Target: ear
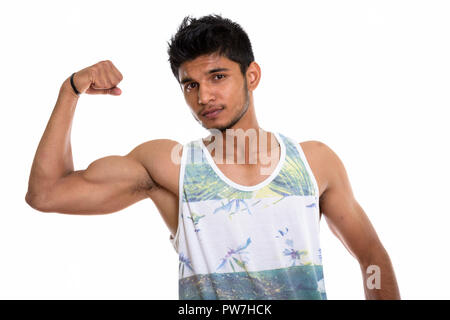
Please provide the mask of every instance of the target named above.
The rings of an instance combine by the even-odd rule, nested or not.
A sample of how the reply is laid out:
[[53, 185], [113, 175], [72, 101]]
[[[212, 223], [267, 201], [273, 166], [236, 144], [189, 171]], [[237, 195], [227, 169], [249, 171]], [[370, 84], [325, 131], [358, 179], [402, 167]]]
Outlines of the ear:
[[261, 70], [258, 64], [254, 61], [252, 62], [251, 62], [247, 70], [246, 75], [248, 90], [252, 91], [255, 90], [259, 83], [261, 75]]

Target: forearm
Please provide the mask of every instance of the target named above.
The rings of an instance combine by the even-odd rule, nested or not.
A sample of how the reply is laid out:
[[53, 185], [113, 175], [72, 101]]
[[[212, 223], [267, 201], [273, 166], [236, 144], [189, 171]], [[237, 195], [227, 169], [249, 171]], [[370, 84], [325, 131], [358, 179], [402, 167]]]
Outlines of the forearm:
[[27, 196], [27, 200], [33, 199], [40, 194], [53, 183], [66, 174], [74, 170], [71, 146], [70, 135], [74, 114], [78, 100], [78, 96], [72, 91], [69, 78], [67, 78], [62, 85], [59, 92], [58, 98], [39, 144], [32, 164], [29, 181]]
[[365, 296], [367, 300], [396, 300], [401, 299], [399, 290], [393, 267], [388, 254], [383, 248], [375, 252], [368, 260], [360, 263], [361, 271], [362, 271]]

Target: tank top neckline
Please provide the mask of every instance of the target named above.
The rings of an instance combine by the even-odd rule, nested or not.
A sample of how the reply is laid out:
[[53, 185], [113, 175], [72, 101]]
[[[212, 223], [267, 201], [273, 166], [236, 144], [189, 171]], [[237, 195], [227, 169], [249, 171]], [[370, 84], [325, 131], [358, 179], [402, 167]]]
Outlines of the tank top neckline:
[[286, 148], [285, 144], [283, 140], [280, 136], [278, 132], [271, 132], [273, 133], [281, 148], [280, 157], [276, 167], [268, 177], [259, 183], [255, 185], [247, 186], [239, 184], [233, 181], [223, 174], [214, 161], [206, 146], [204, 144], [201, 138], [197, 141], [200, 145], [207, 160], [210, 165], [219, 178], [229, 185], [239, 190], [244, 191], [253, 191], [258, 190], [270, 183], [277, 176], [281, 169], [285, 161], [286, 155]]

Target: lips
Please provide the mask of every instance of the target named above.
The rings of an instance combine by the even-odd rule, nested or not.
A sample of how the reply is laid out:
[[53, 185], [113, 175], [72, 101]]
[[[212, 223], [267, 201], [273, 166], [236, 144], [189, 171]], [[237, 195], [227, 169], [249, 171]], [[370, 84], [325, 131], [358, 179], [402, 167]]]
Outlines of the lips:
[[211, 113], [218, 111], [218, 110], [222, 110], [222, 108], [218, 107], [215, 107], [211, 108], [207, 110], [202, 113], [203, 116], [206, 116]]

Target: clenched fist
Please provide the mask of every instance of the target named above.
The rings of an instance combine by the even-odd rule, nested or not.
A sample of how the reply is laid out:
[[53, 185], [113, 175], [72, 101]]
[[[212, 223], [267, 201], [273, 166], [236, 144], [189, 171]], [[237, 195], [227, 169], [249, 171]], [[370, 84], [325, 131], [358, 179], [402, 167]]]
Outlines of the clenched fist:
[[105, 60], [76, 72], [73, 78], [74, 85], [80, 93], [95, 94], [102, 94], [121, 95], [121, 89], [117, 87], [118, 83], [124, 78], [120, 72], [113, 64], [110, 60]]

